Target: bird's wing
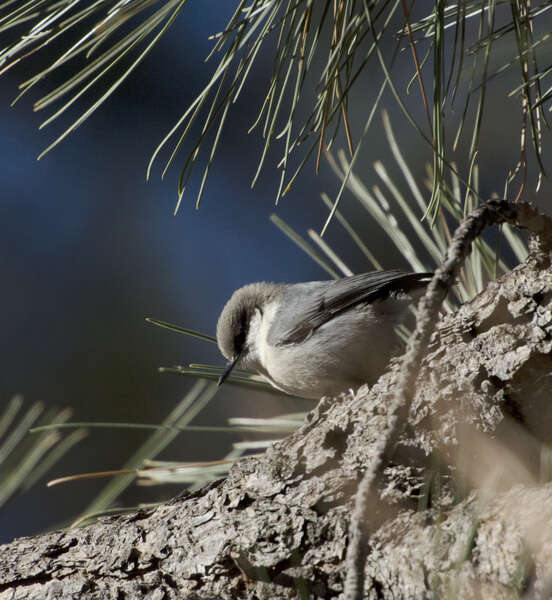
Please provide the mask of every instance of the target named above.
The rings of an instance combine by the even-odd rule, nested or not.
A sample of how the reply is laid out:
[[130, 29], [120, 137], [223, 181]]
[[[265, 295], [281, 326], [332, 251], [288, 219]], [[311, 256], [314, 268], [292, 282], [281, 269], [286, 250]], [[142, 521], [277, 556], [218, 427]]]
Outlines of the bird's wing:
[[[282, 314], [276, 316], [274, 324], [275, 330], [270, 332], [273, 344], [280, 345], [300, 342], [307, 338], [319, 327], [337, 315], [359, 304], [386, 298], [393, 292], [408, 292], [426, 285], [433, 273], [409, 273], [393, 270], [391, 271], [376, 271], [355, 275], [331, 282], [319, 282], [291, 286], [282, 302]], [[289, 316], [285, 319], [284, 312]]]

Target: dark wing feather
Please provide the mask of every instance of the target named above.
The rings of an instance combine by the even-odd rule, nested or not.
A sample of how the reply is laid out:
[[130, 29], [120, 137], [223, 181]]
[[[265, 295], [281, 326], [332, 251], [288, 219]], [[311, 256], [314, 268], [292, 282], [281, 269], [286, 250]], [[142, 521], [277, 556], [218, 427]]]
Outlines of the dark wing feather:
[[283, 333], [279, 340], [280, 344], [297, 343], [307, 338], [316, 329], [330, 320], [337, 315], [359, 304], [386, 298], [393, 292], [408, 292], [426, 285], [433, 273], [406, 273], [395, 270], [390, 271], [377, 271], [355, 275], [331, 282], [320, 291], [312, 295], [307, 305], [303, 306], [299, 317], [293, 326]]

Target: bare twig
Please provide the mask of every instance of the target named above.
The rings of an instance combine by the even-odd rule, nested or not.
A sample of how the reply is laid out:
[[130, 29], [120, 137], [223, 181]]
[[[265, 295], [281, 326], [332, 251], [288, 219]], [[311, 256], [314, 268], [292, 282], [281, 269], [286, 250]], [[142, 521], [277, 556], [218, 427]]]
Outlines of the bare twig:
[[390, 427], [386, 435], [382, 436], [371, 463], [367, 468], [356, 493], [354, 512], [350, 522], [347, 558], [347, 571], [344, 600], [362, 600], [364, 593], [365, 566], [368, 550], [370, 526], [366, 518], [370, 498], [376, 479], [392, 455], [407, 419], [414, 394], [416, 380], [443, 300], [454, 283], [457, 275], [474, 241], [487, 226], [506, 222], [528, 230], [538, 238], [538, 245], [533, 245], [534, 251], [552, 252], [552, 219], [540, 213], [528, 203], [515, 204], [502, 200], [492, 200], [468, 215], [456, 230], [448, 249], [446, 259], [436, 271], [418, 307], [416, 328], [408, 343], [398, 374], [395, 392], [389, 414]]

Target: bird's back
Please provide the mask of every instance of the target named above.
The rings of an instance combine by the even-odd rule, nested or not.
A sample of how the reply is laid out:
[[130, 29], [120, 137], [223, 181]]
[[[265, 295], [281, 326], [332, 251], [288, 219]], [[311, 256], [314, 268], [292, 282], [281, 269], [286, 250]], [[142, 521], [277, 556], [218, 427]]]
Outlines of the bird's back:
[[316, 398], [326, 395], [334, 395], [350, 388], [356, 388], [363, 383], [373, 383], [385, 369], [390, 358], [400, 346], [394, 328], [403, 318], [405, 312], [426, 285], [429, 274], [405, 274], [394, 272], [377, 272], [336, 281], [309, 282], [287, 286], [270, 316], [271, 322], [266, 339], [264, 366], [273, 384], [286, 392], [304, 397]]

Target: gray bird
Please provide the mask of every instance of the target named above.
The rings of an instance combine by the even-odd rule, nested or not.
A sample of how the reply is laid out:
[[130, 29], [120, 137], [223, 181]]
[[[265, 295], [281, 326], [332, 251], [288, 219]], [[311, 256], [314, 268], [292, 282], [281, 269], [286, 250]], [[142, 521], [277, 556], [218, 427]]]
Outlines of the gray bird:
[[394, 327], [402, 322], [409, 307], [421, 296], [433, 273], [406, 273], [393, 270], [364, 273], [337, 280], [308, 282], [295, 284], [253, 283], [238, 289], [224, 307], [217, 324], [217, 341], [220, 351], [229, 362], [219, 380], [219, 385], [223, 383], [234, 367], [255, 370], [274, 387], [291, 395], [314, 399], [357, 388], [364, 383], [373, 383], [384, 371], [390, 358], [399, 347]]

